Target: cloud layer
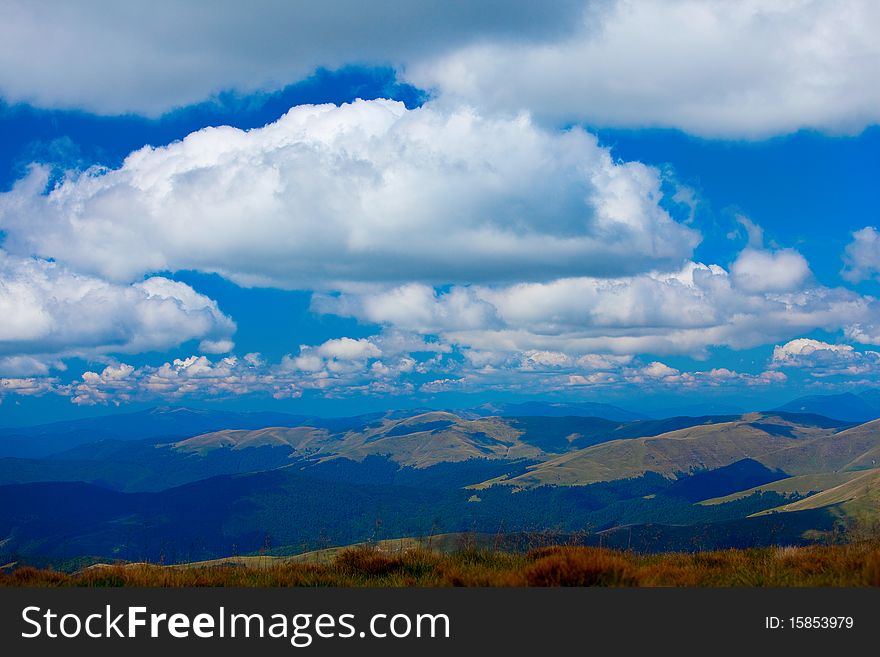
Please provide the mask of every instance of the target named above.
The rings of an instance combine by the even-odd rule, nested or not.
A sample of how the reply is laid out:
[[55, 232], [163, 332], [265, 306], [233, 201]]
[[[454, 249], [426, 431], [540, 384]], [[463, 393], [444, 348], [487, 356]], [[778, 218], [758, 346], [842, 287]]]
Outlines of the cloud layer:
[[728, 2], [724, 0], [614, 1], [559, 0], [555, 2], [456, 2], [392, 0], [376, 4], [345, 0], [305, 3], [253, 2], [180, 3], [171, 1], [115, 2], [7, 1], [0, 29], [0, 93], [9, 102], [25, 101], [48, 107], [75, 107], [103, 113], [136, 112], [154, 114], [206, 99], [223, 90], [246, 92], [277, 89], [309, 75], [316, 68], [356, 64], [396, 66], [405, 78], [452, 102], [465, 101], [487, 112], [528, 110], [552, 122], [584, 121], [596, 126], [669, 127], [711, 137], [762, 137], [806, 128], [851, 133], [880, 120], [880, 89], [869, 82], [880, 74], [880, 52], [876, 37], [880, 24], [880, 5], [870, 0], [804, 0]]
[[[124, 363], [113, 363], [97, 371], [89, 370], [68, 384], [51, 377], [0, 378], [0, 402], [5, 395], [40, 395], [53, 394], [69, 398], [72, 403], [84, 406], [115, 404], [160, 399], [175, 401], [183, 398], [224, 399], [250, 394], [270, 395], [277, 399], [298, 398], [309, 392], [328, 398], [343, 398], [358, 395], [432, 395], [451, 391], [468, 392], [507, 391], [514, 389], [522, 394], [571, 393], [583, 388], [662, 390], [729, 388], [785, 383], [786, 374], [772, 369], [754, 375], [721, 368], [684, 372], [657, 361], [644, 363], [628, 359], [593, 355], [574, 359], [552, 352], [532, 352], [511, 356], [505, 363], [477, 364], [450, 354], [449, 346], [424, 344], [431, 351], [408, 354], [396, 352], [393, 345], [401, 336], [376, 335], [368, 339], [339, 338], [316, 346], [303, 345], [298, 356], [287, 356], [279, 363], [268, 363], [256, 352], [241, 357], [229, 356], [213, 360], [201, 354], [180, 358], [162, 364], [137, 367]], [[372, 345], [369, 351], [320, 356], [345, 341]]]
[[101, 113], [139, 112], [153, 115], [204, 99], [230, 88], [242, 92], [273, 90], [308, 76], [317, 66], [334, 67], [350, 64], [400, 64], [479, 39], [496, 38], [519, 41], [553, 37], [568, 29], [580, 12], [580, 2], [573, 0], [464, 2], [392, 0], [369, 4], [358, 0], [323, 0], [319, 2], [278, 2], [274, 0], [187, 2], [160, 0], [121, 2], [90, 0], [73, 5], [62, 0], [6, 0], [0, 28], [0, 92], [7, 100], [32, 102], [42, 106], [80, 108]]
[[880, 50], [876, 37], [880, 24], [880, 5], [870, 0], [788, 0], [784, 2], [705, 0], [673, 0], [669, 2], [642, 2], [623, 0], [597, 15], [589, 12], [574, 33], [538, 43], [511, 44], [488, 40], [415, 63], [407, 69], [408, 80], [434, 90], [447, 99], [472, 103], [491, 111], [517, 111], [524, 108], [553, 122], [583, 121], [597, 126], [678, 128], [694, 134], [711, 137], [756, 138], [807, 128], [852, 133], [880, 120], [880, 86], [866, 83], [880, 75]]
[[[689, 263], [678, 272], [655, 272], [611, 279], [582, 277], [498, 286], [458, 286], [442, 291], [416, 283], [375, 291], [315, 295], [312, 306], [316, 311], [355, 317], [362, 321], [425, 334], [436, 334], [451, 344], [481, 352], [526, 352], [530, 350], [549, 350], [571, 356], [594, 353], [629, 354], [681, 354], [704, 357], [710, 348], [720, 346], [743, 349], [793, 337], [812, 330], [849, 331], [862, 342], [874, 342], [870, 332], [858, 327], [871, 326], [880, 320], [880, 303], [842, 288], [829, 288], [808, 283], [806, 261], [794, 251], [771, 253], [747, 248], [734, 263], [732, 274], [719, 266]], [[764, 279], [750, 269], [754, 256], [772, 262]]]
[[398, 102], [378, 100], [340, 106], [297, 106], [272, 125], [247, 132], [228, 127], [203, 129], [165, 147], [140, 149], [127, 157], [121, 169], [74, 174], [45, 194], [46, 171], [39, 166], [0, 199], [0, 227], [7, 233], [5, 248], [18, 255], [42, 255], [112, 280], [129, 281], [151, 272], [190, 269], [219, 273], [241, 284], [307, 289], [339, 287], [362, 282], [415, 281], [438, 284], [545, 279], [568, 275], [618, 276], [682, 263], [699, 240], [696, 232], [672, 220], [660, 206], [660, 172], [637, 162], [619, 163], [585, 131], [545, 132], [524, 117], [491, 120], [467, 109], [441, 111], [428, 106], [410, 111]]

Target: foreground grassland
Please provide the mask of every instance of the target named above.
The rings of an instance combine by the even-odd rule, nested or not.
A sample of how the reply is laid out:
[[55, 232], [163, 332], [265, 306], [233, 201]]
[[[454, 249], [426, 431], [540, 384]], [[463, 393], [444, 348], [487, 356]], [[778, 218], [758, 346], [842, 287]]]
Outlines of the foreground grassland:
[[675, 553], [643, 555], [600, 548], [574, 547], [547, 547], [523, 553], [483, 550], [467, 550], [445, 553], [414, 548], [395, 552], [379, 548], [357, 547], [338, 551], [326, 559], [309, 561], [256, 556], [245, 560], [171, 566], [140, 564], [96, 565], [72, 574], [23, 567], [0, 573], [0, 586], [83, 587], [276, 587], [299, 586], [394, 587], [488, 586], [493, 587], [552, 586], [695, 587], [805, 587], [880, 586], [880, 544], [873, 542], [847, 545], [797, 548], [786, 547], [694, 553]]

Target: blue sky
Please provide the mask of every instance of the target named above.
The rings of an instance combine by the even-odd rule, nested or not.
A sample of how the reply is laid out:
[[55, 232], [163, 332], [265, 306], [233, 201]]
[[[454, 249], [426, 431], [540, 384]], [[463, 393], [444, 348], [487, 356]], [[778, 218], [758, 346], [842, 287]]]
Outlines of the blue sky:
[[[605, 401], [646, 410], [700, 403], [762, 408], [802, 394], [856, 391], [877, 385], [880, 362], [880, 246], [876, 193], [880, 162], [880, 105], [867, 78], [880, 59], [869, 37], [879, 15], [873, 4], [853, 1], [840, 13], [819, 2], [788, 10], [680, 1], [660, 12], [650, 3], [516, 5], [503, 19], [485, 2], [479, 15], [429, 15], [390, 1], [361, 22], [360, 32], [340, 34], [330, 28], [361, 10], [346, 1], [295, 11], [272, 3], [201, 26], [196, 7], [177, 26], [193, 31], [186, 41], [166, 24], [140, 21], [136, 3], [100, 16], [90, 6], [74, 19], [53, 2], [20, 5], [0, 59], [0, 426], [167, 403], [344, 414], [391, 407], [448, 406], [538, 398]], [[74, 50], [49, 47], [21, 59], [48, 29]], [[261, 55], [256, 32], [278, 21], [291, 29], [262, 33], [272, 57]], [[424, 36], [419, 40], [387, 29], [391, 18]], [[762, 54], [756, 59], [737, 55], [735, 46]]]

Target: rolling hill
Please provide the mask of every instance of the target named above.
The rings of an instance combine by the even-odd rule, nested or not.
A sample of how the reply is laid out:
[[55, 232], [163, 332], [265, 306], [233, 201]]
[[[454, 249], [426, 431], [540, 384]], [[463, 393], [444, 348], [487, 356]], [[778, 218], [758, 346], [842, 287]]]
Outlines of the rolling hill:
[[79, 445], [106, 440], [138, 440], [149, 439], [170, 441], [211, 431], [231, 428], [252, 429], [270, 426], [298, 426], [314, 419], [306, 416], [269, 412], [237, 412], [171, 407], [159, 407], [143, 411], [58, 422], [28, 427], [0, 429], [0, 457], [36, 458], [63, 452]]
[[880, 448], [880, 419], [827, 435], [819, 436], [801, 443], [789, 445], [785, 448], [775, 452], [763, 454], [759, 460], [770, 467], [781, 469], [792, 475], [870, 468], [877, 466], [875, 462]]
[[856, 471], [850, 472], [836, 472], [794, 476], [777, 480], [752, 487], [745, 488], [729, 494], [707, 499], [700, 501], [701, 505], [709, 505], [722, 504], [765, 492], [771, 492], [786, 496], [798, 498], [806, 497], [837, 486], [847, 482], [854, 478], [861, 476], [862, 472]]
[[[144, 423], [120, 440], [121, 425], [83, 422], [72, 446], [38, 458], [0, 457], [0, 557], [6, 561], [42, 559], [47, 564], [83, 557], [174, 562], [274, 551], [287, 554], [339, 544], [457, 532], [578, 537], [577, 541], [643, 550], [692, 549], [809, 542], [873, 518], [878, 507], [880, 420], [860, 424], [789, 411], [691, 417], [620, 419], [580, 415], [533, 415], [538, 407], [517, 406], [525, 415], [507, 416], [441, 411], [393, 411], [346, 418], [283, 417], [287, 425], [251, 427], [246, 423], [280, 419], [274, 415], [203, 415], [182, 409], [128, 415], [128, 422]], [[55, 448], [70, 441], [70, 431], [35, 427], [30, 438]], [[239, 424], [193, 433], [193, 429], [221, 422]], [[93, 428], [100, 439], [78, 443]], [[179, 413], [179, 425], [168, 419]]]
[[880, 468], [855, 473], [844, 481], [807, 497], [775, 508], [759, 512], [754, 515], [761, 515], [777, 513], [786, 513], [834, 507], [842, 514], [866, 523], [875, 523], [880, 520]]
[[[834, 435], [835, 429], [826, 422], [810, 421], [804, 425], [787, 416], [755, 413], [746, 415], [737, 421], [702, 424], [649, 437], [613, 441], [569, 453], [534, 466], [518, 477], [485, 482], [482, 487], [498, 483], [518, 487], [549, 485], [585, 485], [603, 481], [638, 477], [650, 472], [671, 479], [681, 478], [697, 472], [724, 467], [744, 459], [756, 459], [769, 466], [761, 457], [795, 447], [804, 441], [815, 442], [817, 450], [821, 439]], [[787, 470], [776, 462], [774, 469]]]

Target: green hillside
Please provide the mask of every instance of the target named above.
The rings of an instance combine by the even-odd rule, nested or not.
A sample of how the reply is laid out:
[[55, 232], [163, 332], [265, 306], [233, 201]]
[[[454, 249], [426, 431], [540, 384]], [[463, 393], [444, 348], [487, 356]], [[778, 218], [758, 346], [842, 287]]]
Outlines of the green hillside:
[[800, 424], [784, 418], [771, 415], [750, 414], [737, 421], [695, 426], [666, 433], [657, 436], [609, 442], [567, 454], [530, 468], [527, 473], [511, 478], [484, 482], [483, 486], [499, 483], [519, 487], [547, 485], [585, 485], [597, 482], [638, 477], [650, 472], [672, 479], [696, 472], [720, 468], [744, 459], [755, 459], [769, 466], [773, 459], [764, 460], [760, 457], [790, 449], [805, 441], [817, 443], [834, 435], [834, 429]]
[[792, 475], [876, 467], [875, 460], [880, 449], [880, 420], [876, 420], [829, 435], [823, 435], [799, 444], [790, 445], [774, 453], [765, 453], [759, 460], [769, 467], [781, 469]]
[[791, 477], [754, 487], [724, 496], [701, 501], [700, 505], [711, 505], [722, 504], [751, 496], [758, 493], [767, 492], [772, 492], [784, 495], [801, 495], [806, 496], [838, 486], [860, 476], [861, 472], [845, 472], [823, 473]]
[[793, 512], [816, 509], [837, 505], [839, 509], [844, 515], [864, 521], [873, 521], [880, 520], [880, 468], [861, 472], [847, 481], [836, 486], [831, 487], [808, 497], [773, 509], [763, 511], [754, 515], [763, 515], [777, 513]]
[[0, 458], [0, 557], [6, 561], [52, 564], [119, 559], [170, 563], [232, 557], [244, 566], [260, 555], [314, 551], [319, 556], [327, 546], [459, 533], [564, 536], [581, 543], [645, 551], [697, 550], [779, 544], [798, 545], [841, 535], [877, 517], [880, 421], [855, 426], [821, 417], [778, 412], [629, 421], [582, 416], [504, 417], [438, 411], [385, 412], [351, 418], [315, 419], [294, 427], [230, 428], [169, 440], [101, 440], [40, 459]]
[[224, 430], [200, 435], [168, 445], [167, 448], [181, 452], [198, 454], [203, 456], [217, 449], [228, 449], [239, 450], [262, 447], [271, 447], [288, 448], [293, 451], [304, 455], [318, 451], [327, 444], [330, 434], [327, 430], [310, 427], [285, 428], [280, 426], [256, 430]]

